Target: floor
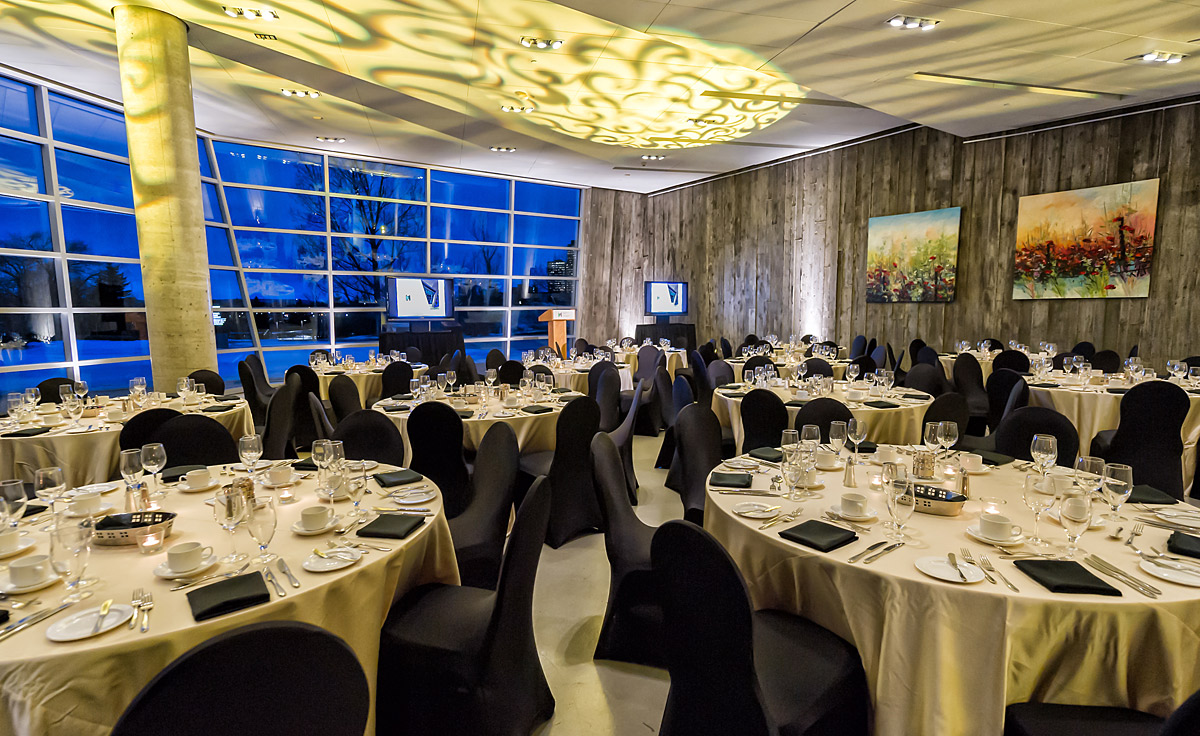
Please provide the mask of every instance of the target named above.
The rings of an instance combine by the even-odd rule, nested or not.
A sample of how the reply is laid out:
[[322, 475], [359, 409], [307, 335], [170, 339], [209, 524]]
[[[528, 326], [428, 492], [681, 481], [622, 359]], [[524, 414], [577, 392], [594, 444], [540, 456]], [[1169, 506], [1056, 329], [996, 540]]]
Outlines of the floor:
[[[534, 602], [534, 630], [543, 666], [557, 705], [553, 718], [534, 733], [538, 736], [562, 736], [582, 734], [634, 736], [658, 732], [670, 682], [665, 670], [592, 659], [607, 599], [609, 567], [600, 533], [575, 539], [557, 550], [544, 546], [537, 575]], [[640, 487], [637, 514], [645, 522], [655, 526], [669, 519], [683, 518], [679, 495], [663, 486], [667, 471], [652, 468], [662, 440], [639, 436], [634, 439], [634, 463]]]

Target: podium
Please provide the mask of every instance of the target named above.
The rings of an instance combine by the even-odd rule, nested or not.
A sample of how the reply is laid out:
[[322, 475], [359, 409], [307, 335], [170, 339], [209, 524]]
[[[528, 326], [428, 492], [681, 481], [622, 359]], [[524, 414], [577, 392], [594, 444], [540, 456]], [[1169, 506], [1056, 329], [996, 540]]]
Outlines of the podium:
[[560, 355], [566, 355], [567, 329], [567, 322], [576, 320], [576, 309], [548, 309], [539, 316], [538, 321], [547, 322], [548, 345]]

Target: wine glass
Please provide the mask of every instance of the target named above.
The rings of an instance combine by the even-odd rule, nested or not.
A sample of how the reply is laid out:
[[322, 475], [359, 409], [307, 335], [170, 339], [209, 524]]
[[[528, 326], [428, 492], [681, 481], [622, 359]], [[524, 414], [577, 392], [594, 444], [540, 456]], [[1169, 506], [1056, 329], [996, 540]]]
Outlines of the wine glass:
[[330, 458], [330, 440], [326, 439], [319, 439], [314, 441], [311, 447], [311, 458], [318, 470], [318, 492], [322, 491], [325, 487], [326, 479], [326, 472], [329, 466]]
[[447, 382], [447, 377], [446, 373], [442, 372], [437, 374], [436, 379], [438, 388], [441, 393], [445, 393]]
[[239, 456], [249, 475], [252, 481], [256, 478], [258, 460], [262, 457], [263, 449], [261, 436], [257, 434], [245, 435], [240, 438], [238, 444]]
[[[1133, 487], [1133, 478], [1131, 465], [1118, 463], [1109, 463], [1102, 466], [1102, 484], [1103, 494], [1111, 509], [1111, 513], [1105, 517], [1110, 521], [1117, 522], [1123, 520], [1119, 513], [1121, 505], [1128, 499]], [[1091, 458], [1096, 461], [1100, 458]]]
[[151, 443], [142, 446], [140, 450], [140, 458], [145, 471], [150, 473], [152, 480], [151, 484], [157, 495], [160, 487], [158, 480], [157, 474], [166, 466], [167, 458], [165, 447], [160, 443]]
[[20, 479], [0, 481], [0, 518], [4, 527], [15, 526], [24, 517], [24, 513], [28, 500], [24, 490], [24, 484]]
[[446, 373], [446, 382], [450, 389], [453, 393], [457, 380], [457, 375], [456, 371], [452, 370], [448, 370]]
[[935, 458], [941, 445], [940, 430], [940, 422], [925, 422], [924, 429], [924, 443], [927, 449], [934, 453]]
[[834, 450], [839, 456], [845, 446], [847, 439], [847, 423], [843, 421], [833, 421], [830, 425], [829, 433], [830, 443]]
[[25, 398], [22, 393], [14, 392], [9, 392], [6, 396], [6, 407], [9, 418], [15, 423], [17, 419], [17, 414], [21, 409], [25, 402]]
[[1092, 520], [1092, 502], [1091, 495], [1086, 489], [1078, 487], [1074, 483], [1061, 489], [1059, 493], [1059, 519], [1067, 534], [1068, 544], [1064, 552], [1064, 558], [1073, 559], [1078, 549], [1078, 541], [1091, 524]]
[[34, 474], [34, 492], [37, 497], [47, 502], [51, 513], [54, 514], [54, 504], [62, 495], [65, 490], [64, 470], [59, 467], [44, 467], [36, 470]]
[[497, 382], [498, 378], [498, 373], [497, 369], [492, 368], [486, 370], [485, 378], [487, 383], [494, 388]]
[[800, 434], [797, 430], [791, 429], [786, 429], [782, 432], [781, 439], [781, 449], [786, 453], [791, 452], [795, 450], [800, 441]]
[[857, 466], [858, 462], [858, 448], [862, 441], [866, 439], [868, 428], [868, 424], [866, 420], [857, 418], [853, 418], [847, 422], [847, 438], [853, 445], [853, 451], [851, 463]]
[[1044, 477], [1049, 469], [1054, 466], [1057, 460], [1057, 440], [1055, 436], [1046, 434], [1035, 434], [1031, 441], [1030, 452], [1036, 466]]
[[814, 453], [821, 440], [820, 429], [817, 425], [807, 424], [802, 426], [800, 433], [800, 442], [805, 445], [809, 446]]
[[860, 365], [856, 363], [849, 363], [845, 369], [845, 377], [848, 382], [854, 382], [860, 373]]
[[903, 528], [915, 509], [914, 487], [909, 477], [905, 466], [899, 463], [883, 463], [882, 474], [886, 504], [892, 521], [884, 525], [890, 532], [889, 537], [895, 541], [907, 539]]
[[58, 386], [59, 398], [59, 404], [64, 403], [69, 397], [74, 398], [74, 390], [72, 384], [62, 384]]
[[249, 511], [247, 522], [247, 529], [251, 537], [259, 546], [259, 561], [264, 567], [279, 556], [268, 552], [268, 546], [272, 539], [277, 525], [277, 514], [276, 499], [267, 495], [266, 497], [256, 498]]
[[958, 442], [959, 436], [959, 428], [956, 421], [943, 421], [939, 422], [938, 433], [939, 444], [944, 451], [948, 452]]
[[86, 381], [82, 380], [76, 380], [73, 384], [73, 391], [77, 398], [81, 400], [81, 401], [87, 397], [89, 389]]
[[1056, 500], [1055, 494], [1051, 493], [1049, 488], [1039, 489], [1039, 482], [1050, 482], [1031, 472], [1025, 475], [1022, 498], [1024, 503], [1034, 514], [1035, 521], [1032, 539], [1028, 540], [1030, 544], [1036, 547], [1044, 547], [1049, 546], [1049, 542], [1040, 537], [1040, 521], [1042, 514], [1053, 506]]
[[69, 594], [62, 599], [64, 603], [80, 601], [84, 596], [79, 592], [81, 580], [87, 567], [94, 527], [92, 519], [85, 519], [77, 522], [60, 519], [50, 532], [50, 548], [51, 566], [65, 581]]
[[71, 394], [63, 401], [63, 406], [69, 416], [72, 420], [72, 425], [77, 428], [84, 411], [84, 402]]
[[344, 469], [346, 457], [344, 443], [337, 440], [330, 440], [327, 455], [328, 480], [327, 489], [331, 505], [343, 485], [344, 479]]
[[366, 461], [348, 461], [346, 465], [346, 471], [349, 477], [345, 485], [349, 499], [354, 504], [354, 509], [349, 515], [353, 518], [364, 518], [368, 513], [359, 507], [366, 488]]
[[24, 396], [27, 403], [33, 408], [40, 403], [41, 397], [40, 389], [35, 387], [25, 389]]
[[237, 526], [245, 521], [248, 513], [246, 496], [241, 490], [230, 488], [217, 491], [214, 497], [213, 511], [215, 519], [219, 525], [229, 533], [231, 552], [219, 561], [228, 564], [242, 561], [249, 556], [244, 553], [239, 553], [236, 548], [234, 534]]

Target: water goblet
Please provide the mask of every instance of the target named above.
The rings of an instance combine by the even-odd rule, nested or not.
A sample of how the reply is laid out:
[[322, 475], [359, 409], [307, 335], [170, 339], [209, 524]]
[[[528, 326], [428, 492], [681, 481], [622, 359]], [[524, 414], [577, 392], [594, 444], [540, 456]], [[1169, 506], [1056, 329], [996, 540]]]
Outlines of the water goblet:
[[868, 428], [868, 424], [866, 420], [857, 418], [853, 418], [847, 422], [847, 437], [854, 447], [851, 462], [854, 466], [858, 464], [858, 448], [862, 441], [866, 439]]
[[845, 376], [848, 382], [854, 382], [858, 376], [860, 371], [860, 365], [856, 363], [851, 363], [845, 367]]
[[247, 558], [246, 554], [237, 552], [234, 534], [237, 527], [245, 521], [248, 513], [246, 496], [241, 490], [230, 488], [217, 491], [214, 497], [213, 511], [215, 521], [229, 533], [231, 553], [221, 558], [220, 562], [227, 564], [239, 562]]
[[1035, 434], [1031, 441], [1030, 452], [1036, 466], [1044, 477], [1050, 468], [1054, 466], [1057, 460], [1057, 440], [1055, 436], [1046, 434]]
[[437, 374], [436, 378], [439, 391], [444, 394], [446, 389], [447, 383], [447, 374], [443, 372]]
[[87, 382], [83, 380], [76, 380], [73, 384], [73, 391], [77, 398], [81, 401], [87, 397], [89, 388]]
[[446, 377], [446, 383], [452, 393], [455, 389], [455, 386], [457, 382], [457, 375], [456, 371], [452, 370], [448, 370], [445, 375]]
[[72, 394], [67, 397], [63, 403], [63, 407], [66, 411], [68, 415], [72, 420], [72, 425], [77, 428], [85, 408], [84, 402], [77, 398]]
[[256, 498], [249, 510], [246, 524], [249, 534], [259, 547], [259, 561], [264, 567], [279, 556], [267, 551], [277, 526], [277, 516], [276, 499], [269, 496]]
[[830, 443], [834, 450], [839, 456], [847, 441], [847, 423], [843, 421], [834, 421], [830, 423], [829, 435]]
[[59, 398], [59, 402], [60, 404], [64, 402], [69, 398], [74, 398], [74, 389], [72, 384], [63, 384], [58, 386]]
[[904, 465], [897, 463], [884, 463], [882, 471], [886, 505], [892, 521], [884, 524], [889, 531], [889, 537], [896, 541], [906, 540], [905, 527], [915, 508], [914, 486]]
[[1039, 484], [1049, 482], [1036, 474], [1027, 473], [1024, 480], [1022, 501], [1034, 514], [1034, 526], [1032, 538], [1028, 540], [1031, 545], [1042, 548], [1049, 546], [1049, 542], [1040, 537], [1040, 521], [1042, 514], [1053, 506], [1056, 501], [1055, 493], [1051, 493], [1049, 488], [1039, 488]]
[[34, 492], [37, 497], [47, 502], [51, 514], [55, 512], [54, 503], [60, 499], [65, 490], [65, 482], [63, 469], [59, 467], [44, 467], [36, 470], [34, 474]]
[[346, 472], [349, 477], [345, 485], [349, 499], [354, 507], [349, 516], [353, 518], [364, 518], [368, 513], [359, 507], [366, 489], [366, 463], [362, 461], [346, 461]]
[[164, 445], [160, 443], [149, 443], [140, 448], [140, 459], [144, 470], [151, 474], [151, 485], [156, 496], [166, 495], [160, 491], [160, 485], [158, 481], [158, 473], [166, 466], [167, 456]]
[[24, 395], [26, 403], [30, 405], [31, 409], [35, 408], [40, 403], [41, 397], [40, 389], [34, 387], [30, 388], [25, 388]]
[[940, 429], [940, 422], [925, 422], [923, 440], [927, 449], [934, 453], [936, 459], [938, 451], [941, 446]]
[[63, 598], [63, 602], [77, 602], [83, 598], [79, 590], [88, 561], [94, 529], [93, 520], [69, 521], [60, 518], [50, 532], [50, 548], [51, 566], [65, 581], [69, 594]]
[[0, 527], [15, 527], [23, 517], [28, 499], [24, 490], [24, 483], [18, 479], [0, 481]]
[[245, 435], [240, 438], [238, 444], [239, 456], [249, 475], [252, 481], [256, 479], [257, 471], [257, 463], [263, 453], [263, 449], [261, 436], [257, 434]]
[[1078, 550], [1078, 541], [1091, 524], [1092, 520], [1092, 498], [1088, 491], [1073, 484], [1058, 492], [1059, 510], [1059, 521], [1066, 531], [1068, 543], [1063, 556], [1068, 559], [1073, 559]]
[[1106, 516], [1109, 521], [1118, 522], [1123, 520], [1119, 513], [1121, 505], [1125, 503], [1131, 493], [1133, 485], [1133, 471], [1130, 465], [1118, 463], [1107, 463], [1102, 466], [1102, 483], [1103, 495], [1112, 512]]
[[800, 440], [800, 434], [797, 430], [791, 429], [785, 429], [782, 434], [781, 439], [781, 449], [786, 453], [795, 450]]
[[953, 421], [943, 421], [938, 423], [938, 438], [941, 448], [948, 453], [950, 449], [958, 442], [959, 436], [959, 428], [957, 422]]

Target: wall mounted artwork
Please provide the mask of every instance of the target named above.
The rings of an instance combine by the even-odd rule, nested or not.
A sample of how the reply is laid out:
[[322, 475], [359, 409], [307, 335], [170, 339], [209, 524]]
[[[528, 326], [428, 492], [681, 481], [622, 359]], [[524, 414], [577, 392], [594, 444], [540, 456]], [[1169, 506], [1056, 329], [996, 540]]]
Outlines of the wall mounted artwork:
[[1036, 299], [1145, 297], [1149, 294], [1151, 262], [1153, 255], [1159, 180], [1152, 179], [1126, 183], [1021, 197], [1019, 201], [1013, 289], [1013, 299]]
[[954, 207], [906, 214], [870, 218], [868, 222], [867, 273], [867, 303], [908, 302], [949, 302], [954, 301], [961, 207]]

